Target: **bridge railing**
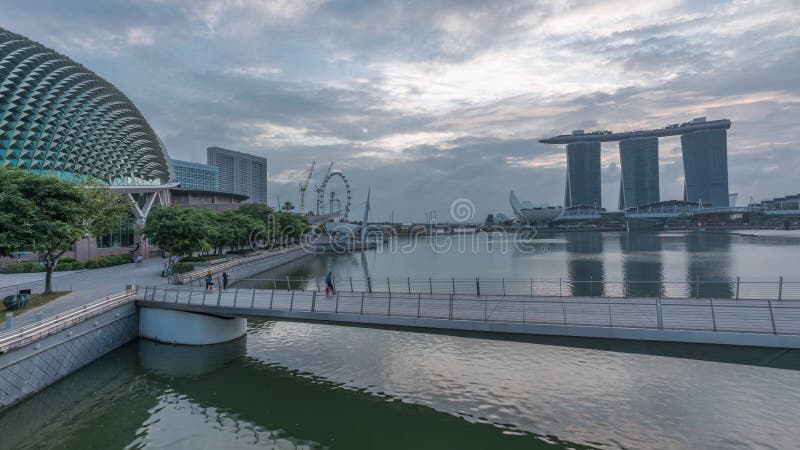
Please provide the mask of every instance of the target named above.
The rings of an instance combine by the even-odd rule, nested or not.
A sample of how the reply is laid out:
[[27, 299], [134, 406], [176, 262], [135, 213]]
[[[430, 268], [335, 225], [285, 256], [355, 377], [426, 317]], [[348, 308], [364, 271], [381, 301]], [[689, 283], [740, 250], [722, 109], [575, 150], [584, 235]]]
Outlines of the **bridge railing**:
[[[568, 296], [621, 298], [642, 297], [688, 299], [696, 298], [800, 300], [800, 281], [788, 281], [780, 277], [773, 281], [735, 279], [731, 280], [644, 281], [625, 280], [621, 281], [595, 280], [496, 278], [492, 279], [478, 278], [471, 279], [455, 278], [384, 278], [356, 279], [350, 277], [334, 279], [335, 290], [348, 292], [450, 294], [518, 296]], [[324, 291], [325, 286], [324, 279], [313, 277], [274, 277], [270, 278], [247, 278], [237, 281], [235, 286], [241, 288]]]
[[513, 323], [536, 325], [581, 326], [659, 330], [705, 331], [784, 335], [800, 335], [800, 301], [641, 298], [631, 299], [618, 299], [607, 297], [545, 297], [485, 295], [390, 292], [350, 292], [341, 290], [331, 296], [314, 290], [232, 289], [221, 291], [206, 291], [194, 288], [148, 287], [139, 289], [137, 300], [176, 305], [217, 308], [233, 308], [221, 311], [245, 316], [270, 317], [269, 311], [283, 311], [307, 313], [325, 313], [324, 318], [335, 320], [337, 314], [348, 315]]
[[196, 270], [175, 276], [175, 284], [181, 284], [190, 285], [188, 284], [202, 285], [207, 274], [211, 272], [216, 282], [219, 274], [225, 271], [234, 270], [243, 265], [269, 258], [275, 258], [303, 248], [303, 245], [293, 245], [265, 251], [261, 251], [253, 255], [240, 257], [221, 263], [205, 266], [201, 266], [199, 262], [195, 264]]
[[105, 297], [96, 301], [67, 311], [46, 319], [9, 331], [0, 333], [0, 353], [5, 353], [16, 348], [27, 345], [94, 317], [112, 309], [135, 300], [135, 290], [131, 289], [123, 292]]

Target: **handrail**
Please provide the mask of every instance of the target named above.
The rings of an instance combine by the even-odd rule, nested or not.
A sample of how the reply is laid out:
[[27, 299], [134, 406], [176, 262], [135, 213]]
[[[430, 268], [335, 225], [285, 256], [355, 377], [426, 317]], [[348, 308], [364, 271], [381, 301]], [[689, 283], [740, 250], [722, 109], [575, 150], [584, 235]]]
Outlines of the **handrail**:
[[[334, 278], [335, 287], [340, 291], [427, 293], [478, 295], [488, 293], [502, 295], [539, 295], [605, 297], [625, 298], [634, 297], [668, 298], [772, 299], [777, 300], [800, 299], [800, 280], [790, 281], [777, 276], [777, 280], [746, 280], [739, 277], [731, 280], [611, 280], [601, 279], [573, 280], [565, 278], [552, 279], [488, 278], [424, 277], [405, 277], [401, 278], [383, 277], [361, 279], [347, 278]], [[320, 277], [303, 277], [244, 278], [236, 281], [240, 287], [297, 290], [323, 290], [325, 283]]]
[[147, 287], [139, 291], [138, 301], [162, 303], [169, 308], [224, 308], [226, 314], [234, 314], [263, 316], [256, 311], [289, 311], [302, 313], [339, 314], [379, 317], [404, 317], [421, 319], [460, 320], [503, 323], [542, 324], [566, 326], [583, 326], [661, 330], [736, 332], [752, 334], [800, 335], [800, 324], [796, 319], [800, 314], [800, 300], [781, 301], [754, 299], [743, 300], [702, 298], [694, 299], [633, 298], [626, 300], [601, 297], [517, 296], [427, 293], [357, 292], [340, 291], [333, 295], [324, 295], [314, 290], [236, 289], [210, 291], [188, 288]]
[[36, 322], [8, 332], [0, 333], [0, 353], [6, 353], [10, 350], [30, 343], [60, 331], [67, 327], [96, 316], [108, 310], [123, 304], [129, 303], [135, 300], [135, 290], [131, 290], [109, 296], [99, 300], [67, 311], [56, 315], [40, 322]]
[[284, 254], [297, 249], [306, 247], [302, 244], [300, 245], [291, 245], [275, 250], [259, 253], [256, 255], [232, 259], [228, 261], [188, 272], [176, 276], [177, 284], [185, 284], [192, 281], [203, 278], [208, 272], [217, 273], [227, 269], [263, 259], [279, 254]]

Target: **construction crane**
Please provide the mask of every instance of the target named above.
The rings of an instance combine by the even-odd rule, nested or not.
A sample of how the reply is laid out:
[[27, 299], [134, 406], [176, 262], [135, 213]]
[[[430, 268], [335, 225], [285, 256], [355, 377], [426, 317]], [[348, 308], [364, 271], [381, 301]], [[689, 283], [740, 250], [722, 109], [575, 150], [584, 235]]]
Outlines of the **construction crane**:
[[300, 212], [301, 214], [305, 212], [305, 195], [310, 182], [312, 177], [315, 166], [315, 161], [312, 161], [312, 163], [307, 176], [304, 182], [299, 185], [300, 195]]

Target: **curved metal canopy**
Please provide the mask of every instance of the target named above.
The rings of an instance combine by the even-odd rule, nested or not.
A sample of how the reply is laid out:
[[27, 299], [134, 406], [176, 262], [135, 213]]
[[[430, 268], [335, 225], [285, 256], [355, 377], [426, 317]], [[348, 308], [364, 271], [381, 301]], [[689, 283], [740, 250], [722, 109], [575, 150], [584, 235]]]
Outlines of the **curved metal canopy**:
[[0, 165], [21, 168], [34, 172], [54, 174], [73, 179], [92, 178], [111, 184], [159, 184], [169, 180], [170, 174], [166, 152], [154, 131], [133, 103], [116, 87], [79, 63], [25, 37], [0, 28]]

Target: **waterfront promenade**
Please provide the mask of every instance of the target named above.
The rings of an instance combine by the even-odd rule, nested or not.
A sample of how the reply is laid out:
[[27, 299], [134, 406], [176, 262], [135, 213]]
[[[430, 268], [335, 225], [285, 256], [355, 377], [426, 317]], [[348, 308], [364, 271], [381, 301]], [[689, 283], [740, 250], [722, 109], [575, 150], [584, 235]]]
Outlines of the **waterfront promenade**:
[[[140, 265], [128, 264], [98, 269], [53, 273], [53, 291], [70, 291], [66, 295], [39, 307], [28, 310], [13, 319], [15, 328], [33, 323], [36, 319], [36, 313], [41, 312], [45, 318], [53, 316], [124, 290], [127, 285], [167, 286], [167, 279], [160, 276], [167, 259], [154, 258], [143, 261]], [[307, 255], [301, 247], [254, 253], [246, 257], [236, 257], [226, 262], [208, 266], [196, 265], [197, 269], [193, 272], [180, 276], [187, 282], [202, 279], [208, 271], [214, 273], [216, 286], [221, 286], [220, 273], [225, 270], [230, 272], [232, 281], [236, 279], [245, 267], [252, 266], [251, 271], [265, 270]], [[0, 298], [14, 294], [20, 289], [31, 289], [34, 293], [43, 291], [45, 273], [0, 274]]]
[[[14, 328], [33, 323], [37, 312], [42, 312], [45, 318], [53, 316], [124, 290], [126, 285], [145, 283], [153, 285], [166, 285], [166, 279], [160, 276], [165, 260], [160, 258], [144, 260], [141, 265], [127, 264], [97, 269], [68, 272], [63, 273], [59, 272], [54, 273], [53, 286], [54, 291], [70, 291], [69, 293], [42, 306], [28, 310], [14, 318]], [[31, 289], [35, 292], [43, 292], [45, 273], [0, 274], [0, 297], [14, 294], [19, 289]]]

